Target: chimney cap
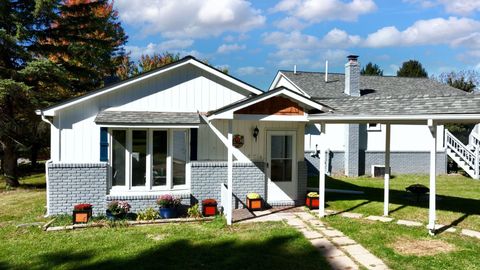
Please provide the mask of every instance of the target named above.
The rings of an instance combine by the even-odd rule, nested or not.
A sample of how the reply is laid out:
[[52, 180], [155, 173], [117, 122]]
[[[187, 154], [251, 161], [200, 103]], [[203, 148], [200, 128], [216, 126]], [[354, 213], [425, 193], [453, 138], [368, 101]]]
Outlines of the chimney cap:
[[355, 61], [357, 60], [359, 56], [357, 55], [348, 55], [347, 58], [350, 62], [352, 60]]

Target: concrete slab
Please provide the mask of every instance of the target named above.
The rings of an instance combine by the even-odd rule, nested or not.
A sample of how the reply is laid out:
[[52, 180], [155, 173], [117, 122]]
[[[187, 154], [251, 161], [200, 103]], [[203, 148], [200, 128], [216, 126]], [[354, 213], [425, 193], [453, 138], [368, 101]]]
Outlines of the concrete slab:
[[393, 221], [393, 218], [386, 217], [380, 216], [375, 216], [371, 215], [373, 216], [368, 216], [366, 219], [374, 221], [389, 222]]
[[337, 230], [333, 229], [319, 228], [322, 233], [328, 237], [341, 237], [345, 235], [341, 232]]
[[305, 237], [305, 238], [310, 239], [323, 238], [323, 235], [318, 232], [311, 230], [305, 230], [301, 231], [302, 233]]
[[408, 226], [411, 227], [419, 227], [423, 226], [423, 223], [414, 221], [406, 220], [399, 220], [398, 219], [397, 224], [402, 225]]
[[[457, 229], [455, 227], [451, 227], [443, 231], [452, 233], [456, 232]], [[442, 230], [445, 226], [446, 228], [446, 225], [440, 224], [436, 224], [435, 227], [436, 230]], [[428, 225], [424, 226], [428, 229]]]
[[384, 264], [382, 260], [370, 253], [368, 254], [362, 254], [354, 256], [354, 259], [362, 265], [368, 269], [388, 269], [388, 267]]
[[370, 253], [370, 252], [362, 246], [359, 244], [353, 244], [355, 245], [350, 245], [342, 247], [345, 251], [353, 257], [357, 255], [371, 254]]
[[331, 265], [332, 269], [337, 270], [355, 270], [359, 269], [359, 267], [352, 259], [345, 255], [341, 256], [339, 256], [331, 258], [327, 258], [327, 262]]
[[340, 216], [344, 217], [349, 218], [359, 219], [363, 217], [363, 214], [357, 213], [347, 212], [343, 212], [345, 213], [341, 213]]
[[335, 237], [331, 239], [332, 242], [340, 246], [352, 245], [357, 244], [355, 241], [348, 237], [344, 236], [342, 237]]
[[461, 234], [467, 236], [474, 237], [480, 239], [480, 232], [472, 230], [466, 229], [462, 229]]

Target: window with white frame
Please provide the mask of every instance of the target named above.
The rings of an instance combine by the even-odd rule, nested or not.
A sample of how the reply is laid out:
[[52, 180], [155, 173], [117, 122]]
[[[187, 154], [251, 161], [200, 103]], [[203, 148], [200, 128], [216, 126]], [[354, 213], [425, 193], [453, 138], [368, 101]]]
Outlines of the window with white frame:
[[187, 187], [187, 165], [189, 161], [189, 133], [187, 129], [115, 129], [109, 131], [111, 145], [110, 150], [111, 180], [110, 184], [113, 191], [118, 190], [147, 191], [181, 189]]

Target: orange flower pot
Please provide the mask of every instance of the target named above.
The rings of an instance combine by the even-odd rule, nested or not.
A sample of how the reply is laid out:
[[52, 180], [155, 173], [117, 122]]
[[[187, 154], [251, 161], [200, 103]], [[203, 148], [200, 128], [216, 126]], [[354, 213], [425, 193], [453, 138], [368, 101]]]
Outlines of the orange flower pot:
[[258, 210], [262, 210], [263, 208], [263, 202], [262, 198], [254, 199], [249, 199], [248, 196], [246, 200], [247, 206], [247, 208], [252, 211]]
[[310, 209], [318, 209], [319, 207], [319, 197], [308, 197], [307, 195], [306, 202], [306, 206]]

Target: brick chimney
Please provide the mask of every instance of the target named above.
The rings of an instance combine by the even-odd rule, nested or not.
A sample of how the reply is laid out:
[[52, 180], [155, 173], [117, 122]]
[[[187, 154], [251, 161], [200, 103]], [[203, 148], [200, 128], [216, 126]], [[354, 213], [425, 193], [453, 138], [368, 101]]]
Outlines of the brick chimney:
[[346, 57], [348, 61], [345, 66], [345, 86], [344, 93], [350, 96], [360, 97], [360, 65], [358, 61], [358, 56], [356, 55], [350, 55]]

